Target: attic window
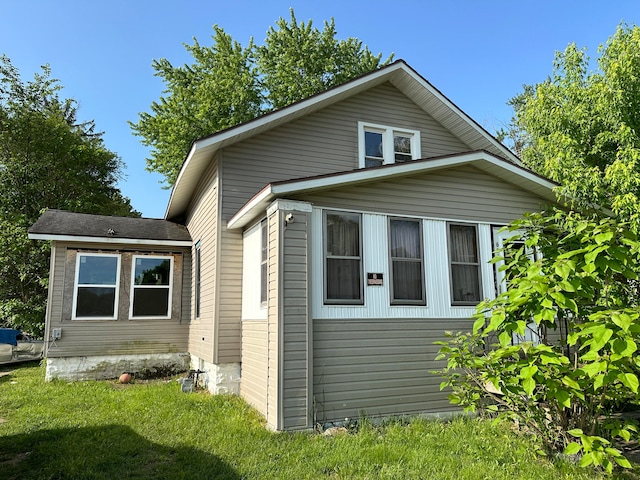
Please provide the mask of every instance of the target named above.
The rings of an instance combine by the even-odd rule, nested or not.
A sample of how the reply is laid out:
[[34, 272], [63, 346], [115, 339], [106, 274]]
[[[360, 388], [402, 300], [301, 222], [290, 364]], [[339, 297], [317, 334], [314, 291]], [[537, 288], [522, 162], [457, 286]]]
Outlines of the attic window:
[[401, 163], [421, 158], [420, 145], [420, 132], [413, 130], [399, 129], [391, 127], [373, 124], [369, 124], [362, 122], [358, 122], [359, 138], [359, 168], [365, 168], [396, 163]]

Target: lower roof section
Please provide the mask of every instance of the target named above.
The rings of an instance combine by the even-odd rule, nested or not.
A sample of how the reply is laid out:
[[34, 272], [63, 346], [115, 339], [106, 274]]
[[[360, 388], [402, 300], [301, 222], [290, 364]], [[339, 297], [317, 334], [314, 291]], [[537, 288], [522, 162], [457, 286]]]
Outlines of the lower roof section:
[[162, 219], [108, 216], [79, 213], [53, 209], [45, 211], [32, 227], [28, 230], [29, 238], [36, 240], [50, 240], [118, 244], [162, 245], [169, 246], [192, 246], [192, 240], [188, 231], [185, 226]]
[[485, 151], [475, 151], [408, 162], [361, 169], [271, 183], [265, 187], [250, 200], [228, 221], [227, 229], [243, 228], [254, 218], [265, 210], [274, 199], [297, 194], [315, 192], [388, 179], [410, 176], [465, 165], [472, 165], [492, 175], [551, 202], [558, 200], [554, 190], [557, 184], [523, 167]]

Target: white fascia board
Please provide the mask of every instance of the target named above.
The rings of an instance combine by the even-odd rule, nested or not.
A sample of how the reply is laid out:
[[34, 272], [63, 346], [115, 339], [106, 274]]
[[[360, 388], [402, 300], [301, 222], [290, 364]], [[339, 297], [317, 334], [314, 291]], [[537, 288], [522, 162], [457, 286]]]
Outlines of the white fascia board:
[[272, 186], [268, 185], [241, 208], [227, 223], [227, 229], [230, 230], [244, 227], [251, 219], [255, 215], [249, 215], [252, 213], [256, 213], [260, 210], [265, 210], [274, 198], [272, 191]]
[[423, 77], [412, 68], [407, 66], [403, 70], [412, 78], [441, 102], [453, 111], [472, 128], [479, 132], [483, 137], [506, 155], [512, 161], [518, 164], [522, 163], [520, 159], [510, 150], [491, 135], [472, 118], [462, 110]]
[[257, 118], [239, 126], [231, 128], [218, 134], [196, 141], [194, 144], [195, 149], [200, 150], [223, 142], [232, 138], [259, 128], [272, 123], [276, 123], [280, 120], [285, 120], [299, 112], [327, 101], [334, 97], [338, 97], [343, 93], [349, 90], [355, 89], [364, 84], [373, 83], [381, 77], [389, 76], [399, 69], [406, 69], [402, 63], [375, 71], [370, 74], [314, 96], [308, 99], [289, 106]]
[[168, 218], [170, 211], [171, 206], [173, 202], [175, 193], [176, 193], [178, 186], [182, 179], [184, 174], [186, 171], [189, 164], [190, 164], [196, 149], [196, 144], [194, 143], [191, 147], [189, 152], [181, 168], [171, 191], [170, 197], [165, 210], [165, 218]]
[[396, 164], [379, 168], [363, 168], [352, 172], [335, 175], [329, 175], [317, 178], [273, 185], [270, 189], [275, 196], [291, 194], [303, 191], [344, 186], [353, 183], [359, 183], [423, 172], [436, 169], [449, 167], [481, 160], [487, 160], [501, 167], [508, 166], [508, 162], [495, 162], [492, 157], [483, 152], [472, 152], [451, 157]]
[[403, 163], [379, 168], [363, 168], [351, 172], [281, 183], [267, 186], [242, 207], [229, 221], [227, 225], [227, 229], [242, 228], [262, 210], [266, 210], [274, 199], [289, 195], [322, 189], [339, 188], [350, 184], [361, 183], [419, 173], [424, 173], [434, 170], [468, 164], [475, 164], [486, 162], [515, 176], [539, 187], [548, 192], [547, 198], [555, 198], [554, 189], [556, 184], [517, 165], [486, 152], [471, 152], [444, 158]]
[[534, 173], [528, 170], [513, 164], [503, 162], [499, 163], [489, 157], [484, 159], [496, 165], [505, 170], [509, 171], [534, 183], [552, 190], [559, 185]]
[[303, 212], [310, 213], [312, 212], [312, 206], [309, 202], [305, 202], [293, 200], [281, 199], [275, 199], [270, 205], [267, 209], [267, 216], [271, 215], [278, 210], [283, 210]]
[[34, 240], [39, 240], [84, 243], [124, 244], [142, 245], [149, 246], [191, 247], [193, 243], [192, 241], [181, 241], [163, 240], [141, 239], [112, 238], [98, 237], [65, 235], [47, 234], [34, 234], [30, 233], [27, 238]]

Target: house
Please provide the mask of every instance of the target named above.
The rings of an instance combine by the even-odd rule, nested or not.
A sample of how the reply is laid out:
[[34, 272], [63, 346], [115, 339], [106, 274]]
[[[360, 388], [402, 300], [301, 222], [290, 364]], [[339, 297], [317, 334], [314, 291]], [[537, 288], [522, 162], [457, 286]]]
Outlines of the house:
[[270, 428], [279, 430], [302, 429], [363, 414], [374, 416], [421, 413], [441, 414], [453, 410], [439, 385], [436, 341], [448, 330], [465, 330], [479, 300], [496, 296], [496, 273], [489, 261], [501, 240], [499, 228], [527, 212], [556, 201], [553, 183], [524, 168], [519, 159], [402, 60], [326, 92], [195, 142], [180, 172], [163, 219], [124, 219], [47, 211], [30, 230], [31, 238], [53, 241], [47, 320], [47, 378], [93, 378], [146, 368], [191, 368], [203, 370], [209, 391], [238, 393], [263, 414]]

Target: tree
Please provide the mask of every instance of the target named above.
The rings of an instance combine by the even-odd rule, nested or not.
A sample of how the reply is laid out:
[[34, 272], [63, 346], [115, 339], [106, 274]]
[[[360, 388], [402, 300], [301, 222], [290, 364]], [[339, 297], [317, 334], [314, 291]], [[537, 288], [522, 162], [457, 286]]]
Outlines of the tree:
[[31, 82], [23, 83], [17, 70], [5, 55], [0, 60], [0, 211], [2, 215], [0, 219], [0, 325], [23, 327], [33, 334], [42, 334], [49, 264], [49, 247], [46, 243], [27, 240], [27, 230], [37, 219], [44, 208], [54, 208], [87, 213], [121, 215], [136, 215], [128, 199], [122, 196], [115, 183], [121, 178], [122, 163], [116, 154], [106, 149], [93, 121], [78, 124], [76, 101], [58, 96], [62, 87], [57, 80], [51, 78], [48, 65]]
[[590, 61], [585, 49], [579, 50], [574, 43], [556, 56], [552, 75], [545, 81], [534, 86], [525, 86], [524, 92], [509, 101], [515, 112], [511, 129], [499, 133], [513, 138], [521, 152], [523, 162], [535, 171], [561, 183], [562, 192], [574, 198], [577, 206], [596, 204], [612, 210], [621, 220], [630, 221], [633, 231], [640, 229], [640, 27], [620, 25], [615, 33], [599, 51], [598, 70], [589, 72]]
[[190, 146], [195, 140], [252, 119], [260, 115], [285, 106], [369, 72], [391, 61], [392, 56], [383, 62], [381, 54], [375, 55], [357, 39], [337, 40], [334, 20], [324, 23], [323, 31], [313, 27], [312, 21], [298, 23], [292, 9], [290, 21], [280, 18], [268, 31], [263, 45], [257, 47], [251, 39], [246, 47], [235, 41], [219, 26], [214, 25], [213, 44], [208, 47], [201, 46], [195, 38], [194, 45], [184, 45], [194, 59], [194, 64], [175, 67], [166, 59], [154, 60], [155, 75], [163, 79], [166, 89], [158, 102], [153, 102], [149, 112], [140, 113], [138, 123], [130, 123], [133, 133], [141, 137], [142, 144], [152, 147], [146, 169], [163, 174], [168, 185], [173, 185]]
[[[613, 415], [617, 408], [636, 403], [638, 398], [640, 358], [636, 354], [640, 340], [640, 241], [628, 226], [608, 218], [586, 217], [558, 210], [527, 216], [509, 226], [521, 240], [495, 261], [504, 260], [508, 281], [506, 291], [493, 300], [484, 301], [478, 306], [472, 333], [449, 335], [451, 340], [441, 343], [440, 358], [447, 358], [443, 385], [453, 388], [449, 400], [472, 410], [485, 409], [516, 420], [527, 430], [534, 433], [548, 450], [582, 455], [580, 465], [587, 466], [593, 464], [611, 471], [615, 463], [624, 467], [631, 467], [616, 444], [639, 436], [635, 421]], [[531, 341], [513, 342], [514, 334], [523, 335], [533, 320], [541, 335], [539, 344]]]

